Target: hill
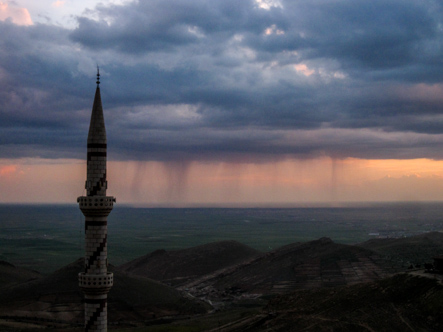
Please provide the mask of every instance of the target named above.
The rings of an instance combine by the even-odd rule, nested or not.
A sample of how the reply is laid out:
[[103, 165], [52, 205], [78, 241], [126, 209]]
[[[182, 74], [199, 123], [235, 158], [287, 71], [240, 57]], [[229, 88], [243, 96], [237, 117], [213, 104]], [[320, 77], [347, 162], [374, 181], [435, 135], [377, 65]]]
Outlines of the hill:
[[443, 233], [437, 232], [431, 232], [411, 237], [399, 238], [373, 239], [357, 245], [363, 248], [371, 250], [393, 261], [406, 267], [410, 265], [418, 266], [427, 263], [432, 263], [435, 256], [443, 254]]
[[41, 274], [35, 271], [22, 268], [14, 266], [14, 265], [4, 261], [0, 261], [0, 288], [3, 287], [28, 281], [36, 279], [41, 277]]
[[188, 289], [194, 296], [207, 297], [214, 299], [218, 299], [235, 294], [275, 294], [284, 293], [296, 289], [302, 289], [330, 287], [353, 284], [381, 279], [399, 270], [398, 266], [392, 264], [370, 250], [350, 245], [338, 244], [327, 238], [322, 238], [315, 241], [291, 244], [260, 256], [252, 261], [232, 267], [213, 276], [201, 278], [181, 287]]
[[220, 327], [212, 331], [231, 332], [242, 331], [246, 332], [275, 331], [443, 331], [443, 319], [441, 315], [443, 308], [443, 286], [437, 281], [433, 279], [405, 274], [400, 274], [395, 276], [378, 281], [334, 288], [304, 290], [278, 296], [272, 299], [264, 310], [258, 315], [243, 318]]
[[[73, 324], [83, 324], [83, 306], [82, 302], [83, 296], [78, 286], [77, 273], [83, 269], [83, 259], [80, 259], [66, 266], [45, 277], [15, 286], [0, 288], [0, 311], [3, 316], [22, 317], [52, 320]], [[208, 305], [195, 299], [187, 297], [172, 288], [152, 280], [127, 275], [110, 266], [110, 271], [114, 272], [114, 286], [108, 295], [109, 307], [108, 315], [110, 323], [120, 321], [144, 320], [166, 316], [183, 315], [207, 312]]]
[[260, 255], [259, 251], [235, 241], [220, 241], [181, 250], [170, 251], [162, 250], [158, 250], [120, 266], [121, 270], [132, 274], [146, 277], [176, 286], [180, 285], [218, 270], [226, 268], [230, 266], [244, 262]]

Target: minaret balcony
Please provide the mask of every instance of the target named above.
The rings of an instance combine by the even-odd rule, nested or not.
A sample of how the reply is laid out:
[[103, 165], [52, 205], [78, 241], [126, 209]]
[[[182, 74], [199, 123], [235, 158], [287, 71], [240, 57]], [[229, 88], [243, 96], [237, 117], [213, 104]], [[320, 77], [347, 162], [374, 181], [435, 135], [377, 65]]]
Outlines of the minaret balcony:
[[95, 215], [106, 216], [112, 211], [114, 203], [116, 202], [116, 198], [112, 196], [81, 196], [77, 198], [77, 202], [79, 203], [79, 207], [83, 213], [83, 214], [87, 214], [92, 216]]
[[82, 272], [78, 274], [79, 285], [83, 292], [91, 294], [106, 294], [110, 289], [113, 285], [113, 273], [109, 272], [105, 274], [96, 275], [88, 274]]

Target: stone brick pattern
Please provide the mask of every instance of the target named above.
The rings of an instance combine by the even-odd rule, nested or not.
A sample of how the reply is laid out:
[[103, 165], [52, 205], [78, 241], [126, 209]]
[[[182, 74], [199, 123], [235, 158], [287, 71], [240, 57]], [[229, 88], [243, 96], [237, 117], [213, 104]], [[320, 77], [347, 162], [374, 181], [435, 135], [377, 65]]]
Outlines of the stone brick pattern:
[[99, 226], [100, 225], [92, 226], [96, 224], [88, 225], [88, 220], [86, 220], [85, 241], [85, 273], [90, 274], [105, 274], [107, 271], [107, 224]]
[[90, 331], [103, 332], [107, 331], [107, 295], [89, 296], [87, 295], [85, 298], [85, 331], [89, 332]]

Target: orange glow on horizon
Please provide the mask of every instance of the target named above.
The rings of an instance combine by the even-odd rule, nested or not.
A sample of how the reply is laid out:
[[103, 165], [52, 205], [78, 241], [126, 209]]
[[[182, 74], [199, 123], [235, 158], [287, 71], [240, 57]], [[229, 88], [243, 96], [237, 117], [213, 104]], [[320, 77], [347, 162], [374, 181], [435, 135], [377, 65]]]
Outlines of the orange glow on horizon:
[[[322, 158], [301, 160], [292, 159], [263, 163], [229, 162], [202, 162], [114, 161], [108, 162], [108, 194], [117, 197], [118, 202], [139, 205], [171, 205], [176, 206], [199, 205], [251, 205], [264, 203], [275, 204], [302, 204], [312, 202], [351, 202], [416, 200], [420, 201], [433, 200], [443, 200], [443, 161], [424, 159], [402, 160], [367, 160], [351, 158], [341, 160], [324, 157]], [[69, 203], [75, 204], [77, 196], [83, 195], [86, 173], [86, 163], [82, 160], [57, 160], [35, 159], [0, 160], [0, 202], [24, 203], [28, 202]]]
[[[111, 174], [110, 187], [125, 193], [124, 197], [133, 197], [128, 201], [136, 201], [145, 196], [147, 204], [160, 204], [164, 202], [195, 203], [235, 203], [274, 202], [272, 203], [302, 202], [404, 200], [443, 200], [443, 161], [425, 159], [403, 160], [367, 160], [351, 158], [339, 160], [324, 158], [302, 160], [288, 159], [276, 162], [261, 163], [195, 162], [183, 164], [177, 163], [145, 162], [114, 162], [109, 166], [116, 170], [115, 174], [133, 177], [131, 186], [124, 187], [124, 184]], [[112, 185], [113, 181], [122, 184], [117, 188]]]
[[363, 161], [359, 160], [360, 162], [364, 162], [366, 168], [390, 173], [389, 175], [394, 177], [398, 174], [403, 175], [407, 175], [418, 174], [421, 176], [429, 176], [434, 175], [443, 176], [443, 161], [439, 160], [421, 159], [403, 160], [399, 160], [389, 159], [387, 160], [369, 160]]
[[15, 165], [8, 165], [4, 166], [0, 166], [0, 176], [7, 176], [16, 172], [17, 170], [17, 166]]

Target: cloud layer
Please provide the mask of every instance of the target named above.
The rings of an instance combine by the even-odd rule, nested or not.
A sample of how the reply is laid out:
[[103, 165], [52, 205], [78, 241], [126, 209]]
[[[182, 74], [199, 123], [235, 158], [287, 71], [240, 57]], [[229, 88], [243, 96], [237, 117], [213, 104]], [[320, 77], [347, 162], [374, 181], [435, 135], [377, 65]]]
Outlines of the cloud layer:
[[316, 1], [153, 0], [96, 6], [77, 18], [77, 26], [73, 29], [47, 24], [19, 25], [10, 18], [0, 22], [0, 155], [5, 158], [37, 157], [54, 158], [82, 158], [95, 86], [95, 65], [100, 64], [102, 76], [102, 94], [112, 159], [137, 160], [223, 160], [227, 158], [256, 161], [287, 158], [308, 158], [316, 156], [371, 158], [423, 158], [442, 159], [443, 129], [443, 44], [442, 40], [443, 12], [441, 2], [428, 0]]

